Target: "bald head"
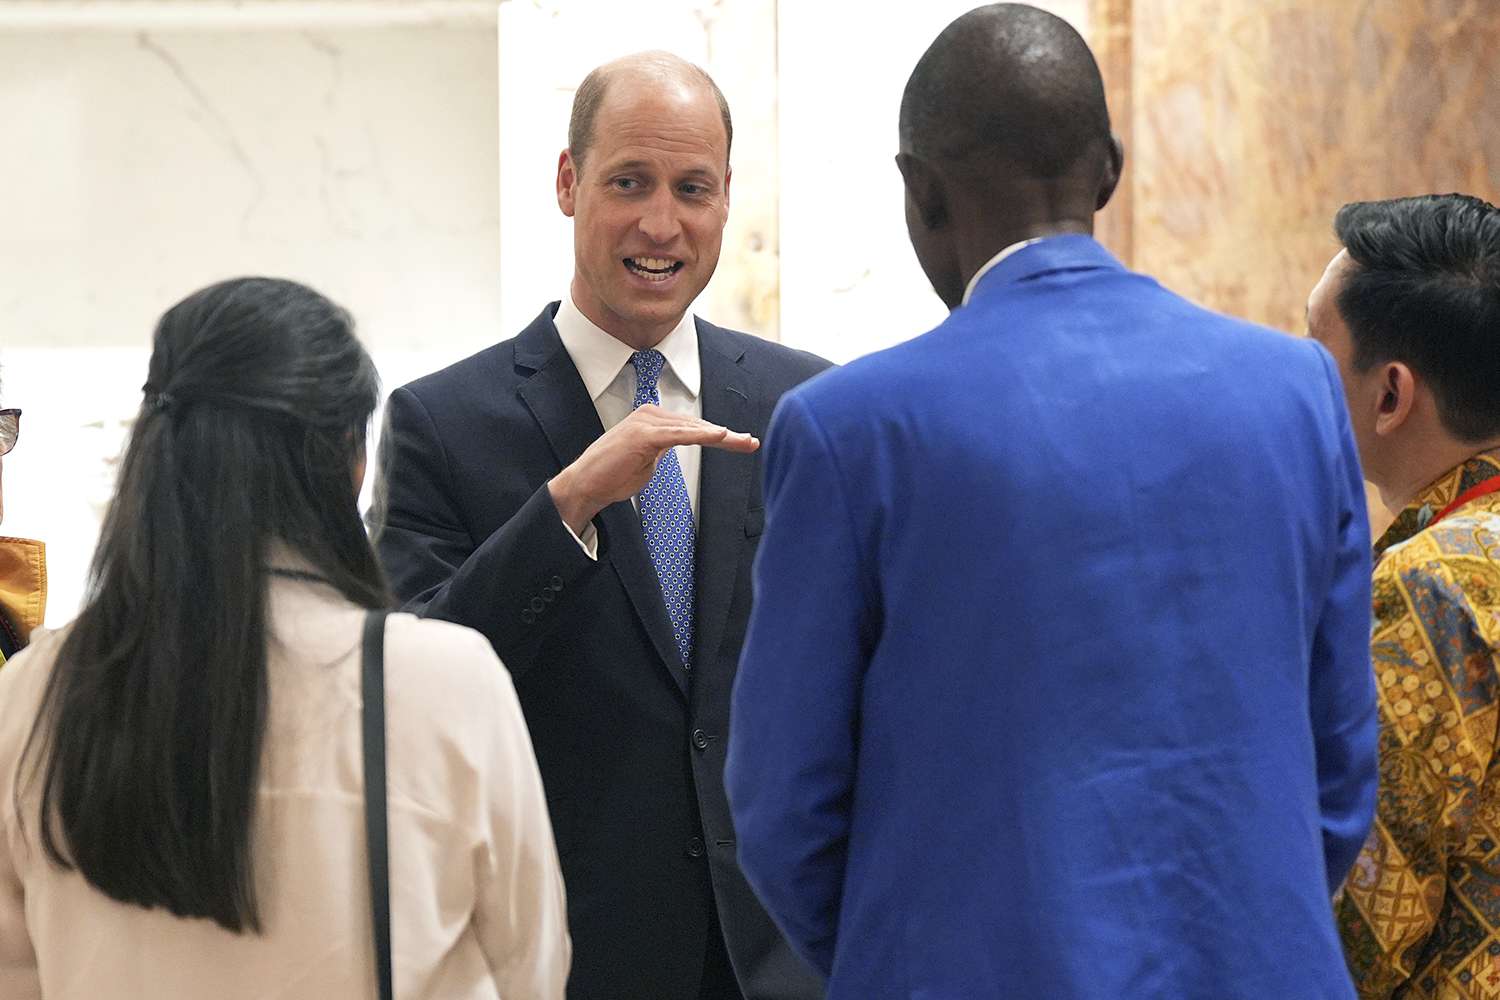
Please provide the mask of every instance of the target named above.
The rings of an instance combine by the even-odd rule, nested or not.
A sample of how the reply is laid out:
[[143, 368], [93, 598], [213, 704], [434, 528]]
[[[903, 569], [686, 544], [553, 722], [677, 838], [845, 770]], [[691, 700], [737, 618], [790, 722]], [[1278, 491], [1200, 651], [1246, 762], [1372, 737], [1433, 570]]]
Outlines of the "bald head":
[[611, 86], [636, 84], [654, 87], [671, 86], [703, 89], [712, 95], [719, 109], [726, 135], [725, 149], [726, 163], [732, 140], [732, 122], [727, 100], [709, 74], [696, 65], [668, 52], [648, 51], [623, 57], [596, 68], [587, 75], [576, 91], [569, 124], [568, 147], [580, 167], [595, 139], [595, 126], [599, 112]]
[[901, 150], [926, 159], [949, 163], [978, 162], [1001, 156], [1032, 178], [1058, 178], [1087, 158], [1094, 157], [1112, 141], [1102, 79], [1093, 55], [1080, 35], [1061, 18], [1028, 5], [1007, 3], [980, 7], [958, 18], [937, 37], [918, 63], [906, 86], [900, 112]]

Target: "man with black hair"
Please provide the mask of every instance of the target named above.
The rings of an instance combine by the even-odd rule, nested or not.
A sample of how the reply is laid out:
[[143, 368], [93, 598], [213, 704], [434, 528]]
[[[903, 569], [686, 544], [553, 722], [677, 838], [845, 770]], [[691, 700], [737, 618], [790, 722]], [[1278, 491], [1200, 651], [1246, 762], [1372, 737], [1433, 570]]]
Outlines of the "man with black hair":
[[1500, 368], [1500, 210], [1476, 198], [1453, 194], [1347, 205], [1336, 215], [1335, 230], [1343, 245], [1308, 298], [1308, 331], [1337, 358], [1364, 469], [1396, 519], [1375, 545], [1373, 658], [1380, 703], [1381, 788], [1375, 826], [1347, 881], [1338, 914], [1347, 957], [1362, 998], [1500, 996], [1500, 764], [1496, 729], [1500, 708]]
[[1111, 135], [1100, 74], [1084, 41], [1063, 20], [1023, 4], [998, 4], [963, 15], [940, 35], [912, 72], [900, 113], [900, 156], [912, 245], [951, 316], [934, 331], [811, 380], [784, 396], [766, 439], [766, 524], [756, 566], [756, 599], [734, 696], [727, 777], [744, 871], [790, 939], [829, 979], [829, 1000], [931, 997], [970, 1000], [1345, 1000], [1353, 996], [1329, 901], [1367, 833], [1375, 799], [1375, 690], [1369, 670], [1369, 534], [1360, 472], [1333, 362], [1317, 344], [1212, 314], [1126, 269], [1089, 235], [1120, 174], [1123, 152]]

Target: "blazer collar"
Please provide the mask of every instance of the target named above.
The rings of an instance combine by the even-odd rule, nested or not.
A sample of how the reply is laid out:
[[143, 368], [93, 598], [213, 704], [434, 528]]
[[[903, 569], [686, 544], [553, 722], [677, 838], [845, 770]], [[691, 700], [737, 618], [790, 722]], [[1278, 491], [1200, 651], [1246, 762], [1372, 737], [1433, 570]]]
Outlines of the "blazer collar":
[[[555, 456], [558, 470], [573, 462], [604, 431], [590, 396], [552, 321], [560, 305], [555, 302], [545, 307], [540, 315], [515, 340], [515, 364], [533, 373], [519, 386], [518, 395], [532, 413]], [[608, 505], [598, 516], [601, 546], [600, 558], [609, 560], [676, 689], [686, 699], [688, 684], [654, 568], [646, 548], [638, 515], [628, 500]]]
[[[579, 310], [570, 295], [562, 300], [552, 320], [558, 335], [579, 373], [591, 398], [597, 400], [616, 379], [635, 353], [634, 349], [598, 326]], [[697, 328], [692, 313], [686, 312], [675, 328], [656, 346], [665, 358], [667, 367], [691, 396], [696, 398], [702, 389]]]
[[[751, 486], [755, 476], [756, 457], [707, 447], [703, 451], [700, 478], [699, 527], [695, 556], [695, 647], [692, 661], [696, 670], [718, 662], [717, 652], [724, 636], [744, 548], [746, 520]], [[702, 413], [705, 420], [742, 431], [754, 428], [758, 402], [763, 394], [754, 375], [744, 364], [746, 351], [738, 339], [711, 324], [697, 320], [703, 375]]]
[[540, 371], [546, 367], [556, 353], [563, 350], [563, 345], [555, 327], [554, 318], [560, 306], [560, 302], [554, 301], [545, 306], [541, 312], [516, 338], [514, 350], [516, 364], [532, 371]]
[[1039, 240], [1017, 250], [998, 262], [979, 278], [971, 292], [969, 301], [991, 294], [1004, 286], [1060, 271], [1104, 268], [1121, 270], [1125, 268], [1114, 256], [1092, 237], [1079, 234], [1064, 234]]

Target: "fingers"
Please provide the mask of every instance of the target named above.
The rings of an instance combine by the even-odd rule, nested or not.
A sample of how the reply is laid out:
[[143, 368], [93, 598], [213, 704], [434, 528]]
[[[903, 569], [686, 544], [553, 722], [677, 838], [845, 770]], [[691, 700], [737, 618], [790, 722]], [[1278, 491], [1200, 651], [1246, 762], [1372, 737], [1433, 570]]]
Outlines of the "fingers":
[[634, 410], [630, 418], [649, 427], [648, 435], [651, 445], [661, 451], [673, 446], [696, 445], [719, 448], [740, 453], [750, 453], [758, 449], [760, 441], [752, 435], [696, 418], [667, 412], [656, 406], [648, 404]]
[[709, 446], [738, 453], [752, 453], [760, 447], [760, 440], [748, 433], [734, 432], [726, 432], [726, 436], [717, 442], [713, 443]]
[[690, 420], [656, 427], [652, 431], [652, 444], [662, 450], [668, 447], [684, 445], [698, 445], [745, 453], [754, 452], [759, 446], [758, 439], [747, 433], [732, 431], [722, 426], [699, 420]]

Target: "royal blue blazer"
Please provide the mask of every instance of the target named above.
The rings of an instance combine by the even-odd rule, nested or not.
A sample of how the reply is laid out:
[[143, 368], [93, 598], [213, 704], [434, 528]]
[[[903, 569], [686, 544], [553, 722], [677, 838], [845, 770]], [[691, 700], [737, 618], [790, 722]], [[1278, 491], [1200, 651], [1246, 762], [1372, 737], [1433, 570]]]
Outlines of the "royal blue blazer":
[[765, 530], [754, 571], [755, 602], [733, 696], [727, 778], [742, 870], [788, 938], [829, 980], [830, 1000], [1125, 1000], [1305, 1000], [1353, 997], [1329, 904], [1372, 821], [1377, 773], [1375, 696], [1369, 656], [1370, 540], [1360, 471], [1335, 366], [1319, 345], [1212, 313], [1127, 270], [1090, 237], [1051, 237], [1009, 256], [980, 279], [970, 301], [929, 334], [813, 378], [781, 401], [766, 439]]

